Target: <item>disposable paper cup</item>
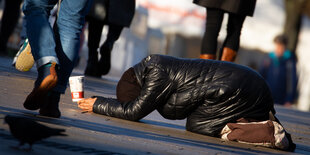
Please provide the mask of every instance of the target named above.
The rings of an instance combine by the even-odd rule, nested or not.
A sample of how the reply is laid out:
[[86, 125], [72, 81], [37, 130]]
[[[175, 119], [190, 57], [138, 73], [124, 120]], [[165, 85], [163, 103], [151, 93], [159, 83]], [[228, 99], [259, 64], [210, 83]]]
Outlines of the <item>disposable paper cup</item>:
[[70, 78], [69, 76], [69, 81], [71, 93], [73, 103], [74, 102], [76, 102], [83, 99], [84, 97], [84, 76], [71, 76]]

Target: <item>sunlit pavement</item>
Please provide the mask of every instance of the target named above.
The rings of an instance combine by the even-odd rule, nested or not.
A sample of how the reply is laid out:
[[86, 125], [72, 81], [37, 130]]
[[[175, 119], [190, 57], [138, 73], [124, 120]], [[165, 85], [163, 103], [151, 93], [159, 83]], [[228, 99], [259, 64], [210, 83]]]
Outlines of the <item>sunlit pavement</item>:
[[[103, 154], [181, 154], [190, 155], [213, 154], [283, 154], [287, 152], [266, 148], [232, 142], [224, 142], [217, 138], [210, 137], [185, 131], [185, 120], [173, 121], [164, 119], [156, 112], [154, 112], [139, 122], [133, 122], [90, 113], [83, 113], [71, 100], [69, 89], [61, 98], [60, 107], [62, 114], [61, 119], [56, 119], [39, 116], [37, 111], [29, 111], [24, 109], [22, 104], [25, 98], [32, 89], [36, 74], [35, 68], [28, 72], [20, 72], [14, 69], [11, 65], [11, 58], [0, 57], [0, 117], [2, 118], [7, 114], [12, 114], [32, 118], [47, 126], [66, 129], [67, 137], [55, 137], [49, 138], [34, 144], [32, 152], [28, 152], [21, 149], [13, 149], [12, 146], [18, 146], [18, 141], [13, 138], [9, 132], [7, 124], [0, 123], [0, 155], [11, 154], [9, 155], [30, 154], [94, 154], [98, 155]], [[310, 154], [310, 113], [301, 112], [281, 107], [276, 107], [278, 117], [285, 127], [292, 135], [294, 141], [297, 145], [297, 150], [293, 153], [302, 154]], [[99, 95], [109, 97], [114, 97], [115, 87], [118, 79], [105, 78], [99, 79], [86, 77], [85, 82], [85, 96], [90, 97], [94, 95]], [[75, 70], [73, 74], [79, 75], [79, 71]]]

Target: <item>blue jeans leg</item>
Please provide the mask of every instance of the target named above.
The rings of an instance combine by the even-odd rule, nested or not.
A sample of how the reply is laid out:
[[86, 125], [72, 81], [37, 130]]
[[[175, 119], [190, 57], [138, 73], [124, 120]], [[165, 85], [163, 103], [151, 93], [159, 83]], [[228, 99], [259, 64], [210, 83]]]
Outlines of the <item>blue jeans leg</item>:
[[37, 68], [47, 63], [55, 61], [61, 67], [57, 73], [58, 77], [58, 83], [54, 90], [58, 92], [64, 93], [68, 83], [68, 79], [71, 73], [78, 54], [80, 41], [80, 34], [85, 21], [84, 20], [85, 16], [89, 9], [92, 0], [62, 0], [60, 7], [58, 18], [55, 26], [53, 30], [48, 20], [50, 10], [51, 10], [58, 1], [59, 0], [25, 0], [23, 8], [26, 17], [27, 23], [27, 34], [37, 66]]
[[58, 0], [24, 0], [23, 11], [25, 15], [26, 23], [27, 35], [36, 64], [37, 68], [41, 67], [43, 65], [55, 61], [58, 65], [59, 63], [55, 50], [56, 45], [53, 30], [48, 20], [50, 14], [50, 10], [54, 7]]
[[59, 76], [59, 80], [58, 85], [53, 90], [64, 93], [67, 86], [69, 77], [72, 71], [78, 57], [78, 53], [80, 48], [80, 34], [82, 31], [85, 21], [85, 17], [89, 9], [91, 4], [91, 0], [80, 0], [76, 1], [72, 0], [62, 0], [60, 7], [59, 14], [56, 25], [55, 29], [56, 45], [56, 50], [60, 65]]

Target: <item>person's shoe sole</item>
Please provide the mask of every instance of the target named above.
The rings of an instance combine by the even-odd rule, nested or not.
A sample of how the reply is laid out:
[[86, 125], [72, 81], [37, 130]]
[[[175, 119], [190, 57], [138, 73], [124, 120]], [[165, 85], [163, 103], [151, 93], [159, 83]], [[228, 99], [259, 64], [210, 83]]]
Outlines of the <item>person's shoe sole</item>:
[[34, 88], [30, 94], [27, 97], [24, 103], [24, 107], [29, 110], [36, 110], [40, 108], [43, 104], [45, 102], [46, 102], [45, 100], [49, 91], [53, 89], [57, 84], [58, 79], [55, 68], [56, 67], [56, 63], [52, 63], [52, 65], [50, 68], [50, 72], [51, 74], [45, 77], [39, 86], [39, 87]]

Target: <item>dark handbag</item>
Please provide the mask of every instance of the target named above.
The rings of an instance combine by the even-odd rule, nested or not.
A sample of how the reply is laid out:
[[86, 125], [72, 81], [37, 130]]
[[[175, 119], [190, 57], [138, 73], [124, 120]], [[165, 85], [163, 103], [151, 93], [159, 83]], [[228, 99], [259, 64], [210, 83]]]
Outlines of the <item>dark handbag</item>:
[[88, 14], [88, 16], [89, 16], [98, 20], [105, 20], [107, 16], [108, 2], [108, 0], [93, 0], [93, 3]]

